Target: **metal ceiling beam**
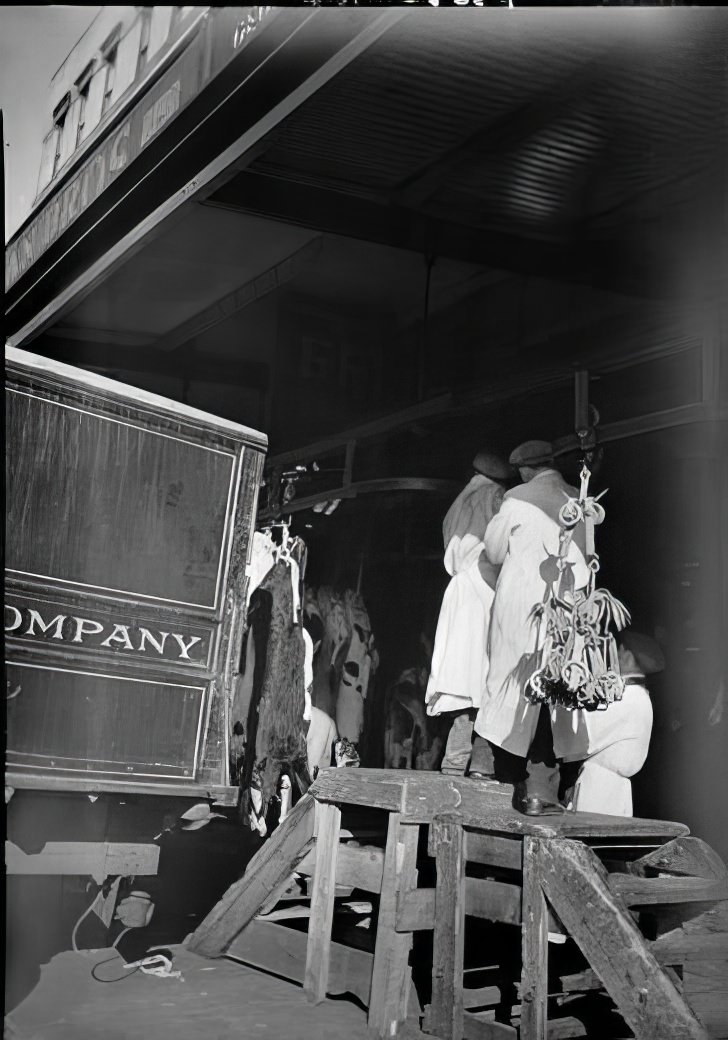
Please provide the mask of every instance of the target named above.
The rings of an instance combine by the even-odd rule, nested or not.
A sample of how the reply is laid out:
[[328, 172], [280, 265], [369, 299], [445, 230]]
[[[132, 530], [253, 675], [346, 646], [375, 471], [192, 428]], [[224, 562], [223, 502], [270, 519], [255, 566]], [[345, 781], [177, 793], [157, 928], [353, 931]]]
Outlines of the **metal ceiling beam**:
[[158, 352], [170, 352], [226, 320], [254, 302], [275, 291], [294, 278], [318, 257], [323, 241], [322, 236], [318, 236], [291, 255], [191, 317], [154, 342], [153, 349]]

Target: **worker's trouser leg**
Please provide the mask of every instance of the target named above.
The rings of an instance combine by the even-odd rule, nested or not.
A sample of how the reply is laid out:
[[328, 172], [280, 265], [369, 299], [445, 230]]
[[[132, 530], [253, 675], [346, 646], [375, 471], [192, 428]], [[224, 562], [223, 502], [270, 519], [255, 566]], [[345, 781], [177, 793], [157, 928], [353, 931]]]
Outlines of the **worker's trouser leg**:
[[537, 797], [545, 802], [556, 803], [559, 798], [560, 769], [554, 754], [549, 712], [547, 708], [542, 707], [539, 717], [535, 734], [527, 758], [516, 755], [492, 743], [476, 734], [473, 743], [470, 771], [486, 774], [494, 774], [496, 779], [503, 783], [517, 785], [524, 798]]
[[491, 776], [495, 774], [496, 770], [494, 759], [494, 754], [502, 751], [485, 738], [476, 733], [473, 739], [472, 752], [470, 762], [470, 774], [476, 773], [485, 776]]
[[447, 740], [445, 753], [441, 765], [441, 773], [464, 775], [467, 769], [471, 754], [474, 721], [476, 713], [475, 709], [465, 709], [455, 713]]
[[556, 803], [559, 799], [560, 770], [554, 752], [549, 709], [542, 705], [537, 726], [526, 763], [525, 798], [537, 797], [545, 802]]

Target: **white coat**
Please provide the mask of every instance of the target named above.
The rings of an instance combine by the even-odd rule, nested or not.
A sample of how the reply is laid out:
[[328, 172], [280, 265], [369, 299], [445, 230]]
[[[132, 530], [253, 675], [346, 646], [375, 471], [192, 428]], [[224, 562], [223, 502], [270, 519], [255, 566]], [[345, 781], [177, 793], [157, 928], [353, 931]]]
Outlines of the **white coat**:
[[[555, 470], [543, 470], [527, 483], [508, 491], [499, 511], [490, 522], [484, 538], [485, 548], [491, 563], [502, 565], [496, 588], [489, 629], [489, 666], [485, 696], [475, 723], [475, 732], [519, 757], [527, 757], [536, 729], [540, 707], [527, 701], [524, 695], [526, 682], [539, 665], [546, 630], [532, 616], [534, 608], [543, 601], [547, 587], [539, 569], [549, 555], [558, 555], [560, 528], [557, 513], [568, 498], [578, 494]], [[578, 529], [565, 558], [572, 566], [576, 589], [587, 585], [589, 574], [583, 550], [583, 536]], [[555, 753], [560, 758], [571, 748], [567, 714], [556, 719], [552, 711]]]
[[483, 539], [488, 524], [497, 510], [503, 495], [502, 486], [480, 474], [474, 476], [452, 505], [442, 525], [445, 548], [444, 566], [452, 578], [445, 591], [434, 642], [431, 669], [425, 696], [428, 715], [479, 707], [483, 696], [488, 668], [487, 636], [496, 575], [494, 567], [489, 569], [490, 585], [482, 576], [479, 560], [484, 548]]

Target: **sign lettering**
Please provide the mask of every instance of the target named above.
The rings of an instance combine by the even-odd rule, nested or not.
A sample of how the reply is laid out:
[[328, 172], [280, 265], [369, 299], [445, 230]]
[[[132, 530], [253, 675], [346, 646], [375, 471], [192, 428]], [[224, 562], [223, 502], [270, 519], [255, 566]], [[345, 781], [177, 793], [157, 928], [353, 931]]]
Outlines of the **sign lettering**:
[[57, 614], [47, 620], [37, 608], [19, 608], [11, 604], [4, 604], [4, 632], [15, 637], [25, 636], [80, 645], [90, 648], [102, 648], [125, 651], [133, 653], [187, 661], [193, 663], [205, 663], [198, 657], [203, 648], [202, 637], [186, 633], [155, 630], [146, 627], [109, 621], [103, 622], [92, 618], [68, 614]]
[[141, 142], [142, 148], [177, 111], [180, 105], [180, 82], [176, 81], [145, 113], [142, 121]]

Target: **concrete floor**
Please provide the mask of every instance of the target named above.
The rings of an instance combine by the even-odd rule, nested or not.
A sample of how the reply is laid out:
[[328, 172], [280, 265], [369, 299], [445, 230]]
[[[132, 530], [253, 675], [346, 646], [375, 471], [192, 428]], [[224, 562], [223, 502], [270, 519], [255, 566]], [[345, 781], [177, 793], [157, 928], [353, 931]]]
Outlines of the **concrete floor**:
[[[42, 968], [40, 981], [30, 995], [8, 1016], [6, 1036], [26, 1040], [197, 1040], [202, 1036], [207, 1040], [335, 1040], [370, 1040], [364, 1010], [346, 999], [328, 1000], [317, 1006], [310, 1005], [300, 987], [226, 959], [206, 960], [179, 946], [173, 946], [173, 969], [182, 971], [182, 979], [160, 978], [135, 972], [114, 985], [93, 980], [91, 969], [114, 955], [112, 949], [60, 953]], [[128, 973], [121, 971], [124, 961], [118, 956], [96, 970], [101, 979], [116, 979]]]

